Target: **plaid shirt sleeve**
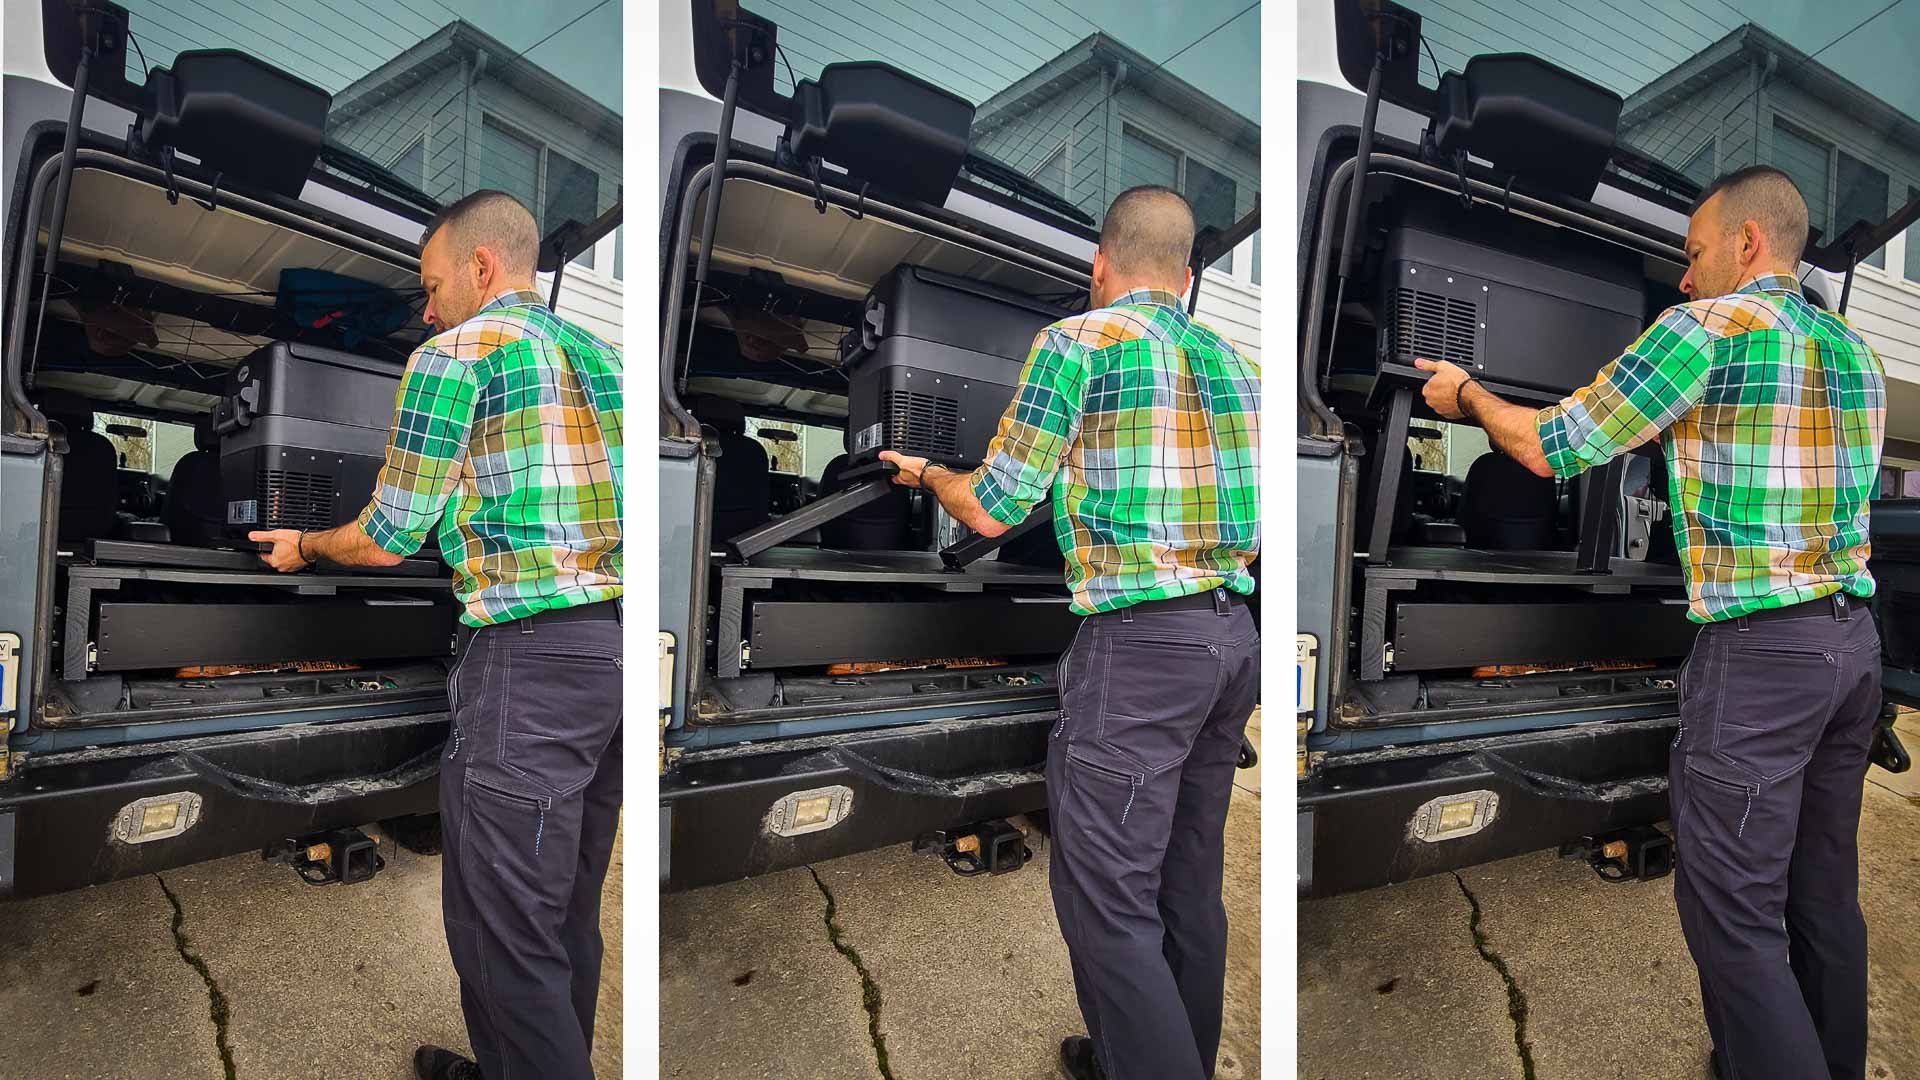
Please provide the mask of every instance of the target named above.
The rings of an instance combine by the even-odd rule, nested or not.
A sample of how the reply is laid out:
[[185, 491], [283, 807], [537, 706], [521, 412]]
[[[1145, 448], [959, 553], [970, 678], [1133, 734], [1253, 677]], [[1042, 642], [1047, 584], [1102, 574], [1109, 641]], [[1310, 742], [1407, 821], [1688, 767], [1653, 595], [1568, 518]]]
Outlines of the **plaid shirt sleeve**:
[[357, 519], [362, 531], [383, 549], [405, 557], [419, 551], [459, 483], [479, 392], [470, 363], [430, 343], [416, 351], [399, 386], [393, 431], [372, 500]]
[[971, 475], [971, 490], [989, 515], [1009, 527], [1024, 521], [1034, 506], [1049, 496], [1062, 458], [1078, 433], [1083, 412], [1088, 365], [1088, 347], [1056, 327], [1049, 327], [1037, 336], [1008, 409], [986, 451], [984, 464]]
[[1654, 439], [1693, 408], [1704, 396], [1716, 338], [1684, 307], [1670, 308], [1618, 358], [1601, 369], [1593, 383], [1537, 414], [1536, 425], [1548, 463], [1557, 477], [1568, 478]]

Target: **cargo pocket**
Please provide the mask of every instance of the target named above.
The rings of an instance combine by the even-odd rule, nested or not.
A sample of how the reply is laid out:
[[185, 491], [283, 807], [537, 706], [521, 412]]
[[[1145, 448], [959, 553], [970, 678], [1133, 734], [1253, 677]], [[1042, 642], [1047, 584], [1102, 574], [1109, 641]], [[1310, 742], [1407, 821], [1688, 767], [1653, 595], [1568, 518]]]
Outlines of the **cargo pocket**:
[[1118, 761], [1098, 750], [1069, 742], [1066, 753], [1066, 771], [1073, 799], [1082, 818], [1081, 823], [1089, 833], [1100, 835], [1103, 826], [1118, 827], [1126, 825], [1133, 814], [1140, 789], [1147, 779], [1144, 772], [1125, 761]]

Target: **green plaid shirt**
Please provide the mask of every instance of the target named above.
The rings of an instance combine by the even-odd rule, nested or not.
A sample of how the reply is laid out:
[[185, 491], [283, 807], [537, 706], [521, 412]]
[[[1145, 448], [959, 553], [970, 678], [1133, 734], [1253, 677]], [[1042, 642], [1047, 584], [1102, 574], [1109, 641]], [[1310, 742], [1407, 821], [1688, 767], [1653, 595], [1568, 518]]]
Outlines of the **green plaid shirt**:
[[1258, 550], [1259, 369], [1218, 334], [1188, 318], [1177, 296], [1160, 290], [1136, 290], [1109, 307], [1057, 322], [1040, 333], [983, 464], [971, 477], [973, 492], [990, 515], [1009, 526], [1020, 523], [1040, 500], [1052, 494], [1055, 535], [1065, 555], [1074, 612], [1084, 615], [1225, 587], [1245, 595], [1255, 588], [1248, 567]]
[[533, 291], [513, 291], [497, 296], [472, 318], [428, 340], [413, 353], [399, 388], [393, 432], [372, 500], [357, 521], [377, 545], [395, 554], [413, 555], [437, 527], [439, 549], [454, 572], [453, 586], [468, 625], [482, 626], [622, 596], [621, 518], [622, 442], [621, 355], [614, 347], [553, 314]]
[[1842, 590], [1864, 599], [1876, 588], [1868, 567], [1868, 503], [1876, 488], [1887, 405], [1883, 369], [1877, 355], [1844, 320], [1807, 303], [1792, 277], [1766, 274], [1728, 296], [1674, 306], [1587, 387], [1538, 414], [1538, 431], [1554, 473], [1569, 477], [1660, 436], [1667, 459], [1678, 549], [1682, 552], [1693, 621], [1706, 623], [1823, 597]]

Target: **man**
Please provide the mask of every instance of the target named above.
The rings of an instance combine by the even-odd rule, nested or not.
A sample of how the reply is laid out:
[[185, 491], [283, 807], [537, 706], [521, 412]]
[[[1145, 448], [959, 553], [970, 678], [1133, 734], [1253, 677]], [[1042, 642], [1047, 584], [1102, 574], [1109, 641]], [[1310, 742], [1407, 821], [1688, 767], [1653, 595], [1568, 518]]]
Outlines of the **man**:
[[1259, 636], [1245, 604], [1258, 537], [1258, 370], [1219, 335], [1188, 318], [1179, 299], [1190, 283], [1194, 219], [1183, 197], [1168, 188], [1140, 187], [1122, 193], [1107, 212], [1093, 265], [1089, 313], [1057, 322], [1040, 333], [983, 466], [966, 475], [887, 451], [901, 485], [927, 487], [953, 517], [980, 534], [999, 536], [1050, 496], [1074, 612], [1085, 617], [1059, 671], [1061, 711], [1049, 745], [1047, 771], [1052, 891], [1089, 1036], [1064, 1040], [1061, 1069], [1072, 1080], [1183, 1080], [1212, 1076], [1222, 1021], [1227, 923], [1221, 896], [1224, 827], [1242, 733], [1257, 700]]
[[1878, 474], [1886, 402], [1881, 362], [1847, 323], [1803, 300], [1794, 274], [1809, 233], [1807, 204], [1784, 172], [1752, 166], [1715, 181], [1694, 209], [1686, 242], [1689, 269], [1680, 286], [1692, 301], [1670, 309], [1589, 386], [1540, 412], [1503, 402], [1452, 364], [1426, 362], [1425, 401], [1444, 417], [1480, 423], [1496, 446], [1542, 476], [1569, 477], [1660, 436], [1678, 500], [1676, 526], [1693, 620], [1704, 625], [1680, 678], [1680, 727], [1670, 764], [1670, 799], [1679, 855], [1675, 893], [1685, 936], [1699, 972], [1716, 1073], [1731, 1080], [1863, 1076], [1866, 1051], [1866, 930], [1857, 901], [1857, 832], [1867, 754], [1881, 703], [1877, 631], [1858, 600], [1875, 592], [1868, 568], [1868, 505]]
[[437, 1047], [420, 1047], [414, 1063], [421, 1080], [520, 1080], [592, 1077], [589, 1054], [601, 973], [600, 899], [621, 803], [621, 357], [611, 346], [550, 312], [533, 289], [539, 238], [533, 216], [506, 193], [480, 190], [447, 207], [426, 226], [421, 257], [427, 321], [441, 331], [414, 352], [401, 382], [392, 437], [373, 499], [355, 521], [325, 532], [261, 531], [249, 535], [274, 546], [263, 558], [276, 569], [292, 572], [321, 559], [343, 565], [391, 565], [419, 550], [432, 532], [453, 572], [453, 592], [463, 607], [459, 655], [448, 685], [452, 725], [440, 779], [444, 919], [476, 1063]]

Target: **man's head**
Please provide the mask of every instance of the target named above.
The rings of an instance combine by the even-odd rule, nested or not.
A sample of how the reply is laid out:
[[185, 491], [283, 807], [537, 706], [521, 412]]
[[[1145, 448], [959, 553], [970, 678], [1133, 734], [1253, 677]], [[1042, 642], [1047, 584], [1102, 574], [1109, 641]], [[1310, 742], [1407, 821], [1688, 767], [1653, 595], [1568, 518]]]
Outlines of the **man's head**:
[[533, 215], [514, 197], [496, 190], [480, 190], [465, 196], [439, 212], [425, 228], [421, 258], [421, 277], [428, 299], [424, 318], [438, 330], [445, 330], [474, 316], [484, 304], [508, 289], [533, 289], [540, 239]]
[[1755, 276], [1772, 272], [1794, 276], [1808, 238], [1809, 218], [1806, 202], [1791, 179], [1779, 169], [1757, 165], [1726, 174], [1707, 188], [1693, 208], [1685, 247], [1690, 266], [1680, 288], [1693, 300], [1730, 294]]
[[1104, 307], [1131, 290], [1155, 287], [1178, 295], [1184, 294], [1191, 281], [1190, 259], [1195, 235], [1195, 221], [1188, 203], [1177, 191], [1161, 186], [1140, 186], [1123, 191], [1112, 203], [1103, 222], [1092, 274], [1091, 307]]

